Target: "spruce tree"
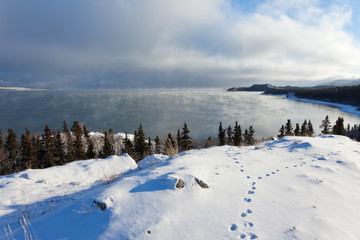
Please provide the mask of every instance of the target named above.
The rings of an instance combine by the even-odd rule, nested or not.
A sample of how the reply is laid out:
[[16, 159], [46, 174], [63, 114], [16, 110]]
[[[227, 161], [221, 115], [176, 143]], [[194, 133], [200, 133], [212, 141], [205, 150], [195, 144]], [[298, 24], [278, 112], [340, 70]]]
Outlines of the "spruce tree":
[[301, 126], [301, 128], [300, 132], [301, 136], [306, 136], [308, 132], [308, 125], [306, 120], [306, 118]]
[[43, 154], [43, 159], [41, 159], [40, 164], [40, 168], [46, 168], [51, 167], [56, 165], [55, 160], [55, 152], [54, 137], [52, 132], [46, 124], [44, 131], [44, 133], [42, 136]]
[[134, 144], [135, 154], [136, 161], [139, 161], [145, 157], [146, 157], [146, 153], [148, 152], [146, 141], [145, 134], [143, 130], [142, 124], [140, 124], [140, 125], [137, 132], [136, 137], [134, 140]]
[[156, 154], [160, 154], [161, 153], [160, 146], [160, 140], [158, 136], [156, 136], [155, 141], [155, 148], [154, 153]]
[[6, 165], [12, 169], [9, 171], [13, 172], [17, 171], [17, 164], [18, 166], [17, 160], [18, 156], [19, 144], [17, 137], [14, 131], [10, 128], [7, 132], [7, 137], [5, 143], [5, 149], [7, 153], [7, 161], [8, 161]]
[[308, 125], [307, 131], [308, 129], [307, 133], [307, 136], [313, 136], [314, 133], [313, 126], [310, 119], [309, 118]]
[[123, 153], [126, 153], [131, 156], [133, 155], [134, 149], [133, 142], [128, 138], [128, 134], [126, 132], [125, 134], [125, 138], [124, 142], [125, 148], [125, 152]]
[[107, 130], [106, 132], [105, 130], [103, 140], [104, 142], [103, 147], [101, 153], [101, 157], [104, 158], [105, 158], [111, 155], [114, 155], [114, 152], [113, 147], [110, 142], [109, 139]]
[[250, 145], [248, 144], [249, 134], [248, 129], [245, 129], [244, 134], [244, 141], [246, 145]]
[[82, 160], [85, 158], [85, 154], [83, 141], [82, 139], [83, 131], [78, 121], [75, 121], [71, 129], [72, 133], [75, 135], [74, 146], [73, 144], [74, 150], [74, 156], [76, 160]]
[[179, 151], [183, 151], [181, 145], [181, 136], [180, 129], [178, 129], [177, 132], [176, 139], [177, 147]]
[[35, 148], [33, 144], [32, 137], [30, 132], [27, 128], [25, 131], [25, 136], [23, 133], [21, 140], [20, 150], [21, 154], [21, 161], [20, 166], [21, 170], [34, 168], [36, 166], [37, 162]]
[[229, 125], [227, 129], [227, 140], [226, 138], [227, 142], [227, 145], [234, 145], [233, 143], [234, 135], [233, 137], [233, 132], [231, 126]]
[[251, 126], [250, 124], [249, 129], [250, 130], [246, 131], [246, 144], [249, 145], [253, 145], [255, 142], [254, 136], [255, 132], [252, 125]]
[[285, 134], [286, 136], [290, 136], [294, 135], [293, 130], [292, 123], [291, 125], [291, 121], [292, 120], [288, 119], [286, 124], [285, 127]]
[[92, 159], [96, 158], [96, 155], [93, 142], [89, 137], [87, 141], [88, 143], [88, 145], [86, 153], [86, 158], [88, 159]]
[[148, 149], [147, 147], [148, 151], [147, 155], [152, 155], [153, 153], [153, 148], [150, 136], [148, 139]]
[[180, 143], [181, 141], [180, 147], [181, 145], [181, 151], [186, 151], [191, 149], [192, 148], [192, 144], [191, 137], [189, 135], [190, 132], [187, 126], [186, 122], [184, 122], [184, 125], [182, 129]]
[[0, 131], [0, 175], [4, 175], [10, 173], [11, 169], [11, 166], [7, 160], [5, 150], [4, 141], [2, 135], [1, 128]]
[[283, 124], [279, 130], [279, 134], [278, 137], [281, 138], [285, 136], [285, 127]]
[[300, 130], [300, 128], [299, 123], [296, 123], [296, 126], [294, 131], [294, 135], [296, 136], [300, 136], [301, 135]]
[[331, 125], [328, 115], [327, 115], [323, 121], [322, 119], [322, 122], [320, 126], [321, 130], [322, 128], [321, 133], [325, 135], [327, 134], [330, 134], [331, 132], [330, 130], [332, 126]]
[[333, 129], [332, 133], [336, 135], [345, 135], [344, 120], [342, 117], [338, 117], [338, 119], [336, 121], [335, 126], [334, 124]]
[[66, 156], [64, 147], [64, 143], [62, 142], [61, 135], [60, 131], [58, 130], [55, 137], [54, 144], [55, 152], [54, 156], [56, 165], [62, 165], [66, 163]]
[[218, 132], [218, 136], [219, 146], [222, 146], [226, 144], [225, 133], [226, 130], [222, 128], [222, 122], [220, 122]]
[[234, 129], [234, 141], [233, 139], [234, 146], [239, 146], [241, 145], [243, 141], [243, 137], [241, 128], [240, 124], [239, 126], [237, 121], [236, 121]]

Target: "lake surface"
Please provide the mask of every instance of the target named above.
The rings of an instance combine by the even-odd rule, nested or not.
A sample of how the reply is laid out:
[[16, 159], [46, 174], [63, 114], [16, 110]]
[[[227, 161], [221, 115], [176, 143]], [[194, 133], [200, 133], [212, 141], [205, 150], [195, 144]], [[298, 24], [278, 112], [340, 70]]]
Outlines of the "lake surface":
[[360, 116], [344, 113], [333, 107], [317, 104], [286, 100], [281, 96], [274, 96], [262, 95], [258, 92], [227, 92], [222, 89], [144, 89], [140, 90], [52, 90], [30, 91], [0, 91], [0, 128], [4, 134], [8, 128], [13, 128], [20, 138], [25, 128], [29, 128], [32, 133], [42, 133], [46, 124], [53, 129], [62, 129], [62, 121], [67, 120], [70, 129], [73, 121], [84, 122], [90, 131], [102, 131], [112, 128], [116, 132], [124, 132], [133, 133], [142, 122], [147, 137], [165, 137], [169, 131], [175, 135], [177, 130], [183, 126], [184, 121], [188, 124], [191, 138], [202, 139], [211, 136], [217, 137], [219, 122], [222, 121], [224, 127], [233, 126], [237, 120], [243, 129], [253, 124], [256, 136], [276, 136], [281, 125], [286, 123], [286, 119], [291, 119], [295, 129], [295, 122], [301, 123], [306, 119], [311, 119], [316, 133], [320, 134], [319, 126], [327, 114], [333, 125], [338, 116], [344, 117], [345, 123], [360, 124]]

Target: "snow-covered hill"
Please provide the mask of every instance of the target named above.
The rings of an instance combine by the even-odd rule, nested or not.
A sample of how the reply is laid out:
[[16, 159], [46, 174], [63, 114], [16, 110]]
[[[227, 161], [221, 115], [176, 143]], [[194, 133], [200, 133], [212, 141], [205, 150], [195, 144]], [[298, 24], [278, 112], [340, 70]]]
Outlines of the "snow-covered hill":
[[[360, 239], [360, 144], [345, 137], [335, 136], [326, 136], [310, 138], [292, 137], [248, 147], [233, 147], [227, 146], [189, 151], [172, 158], [160, 155], [155, 155], [143, 160], [139, 169], [129, 156], [113, 157], [103, 160], [91, 160], [72, 163], [65, 166], [42, 170], [29, 170], [0, 178], [0, 239], [21, 239], [25, 237], [19, 221], [21, 220], [27, 233], [40, 239], [275, 239]], [[199, 185], [206, 184], [209, 188], [203, 188]], [[179, 182], [180, 178], [183, 183], [183, 189]]]

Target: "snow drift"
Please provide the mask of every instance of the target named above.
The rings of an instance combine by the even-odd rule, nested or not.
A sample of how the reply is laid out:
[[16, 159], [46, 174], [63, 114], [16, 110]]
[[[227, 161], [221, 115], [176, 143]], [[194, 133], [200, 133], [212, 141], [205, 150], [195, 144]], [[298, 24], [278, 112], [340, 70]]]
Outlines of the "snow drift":
[[[73, 192], [73, 199], [69, 199], [63, 205], [63, 191], [57, 182], [29, 197], [37, 184], [39, 177], [19, 177], [30, 172], [28, 171], [0, 178], [1, 209], [0, 216], [0, 228], [12, 229], [14, 238], [19, 239], [24, 238], [24, 233], [19, 227], [19, 215], [14, 214], [23, 203], [12, 193], [16, 187], [22, 189], [27, 206], [36, 202], [39, 209], [44, 209], [43, 198], [36, 196], [51, 192], [61, 205], [43, 214], [25, 216], [29, 221], [38, 239], [277, 239], [358, 239], [360, 235], [359, 221], [360, 203], [360, 144], [345, 137], [337, 136], [325, 136], [312, 138], [290, 137], [249, 147], [235, 147], [225, 146], [184, 152], [175, 157], [154, 156], [143, 160], [141, 169], [136, 168], [127, 156], [120, 157], [121, 161], [129, 162], [128, 167], [117, 172], [128, 172], [108, 184], [99, 184], [85, 191]], [[93, 201], [106, 205], [106, 209], [100, 209]], [[180, 178], [183, 182], [183, 188], [175, 188]], [[209, 188], [201, 188], [199, 181], [207, 184]], [[58, 181], [49, 176], [47, 182]], [[74, 164], [74, 166], [87, 168], [84, 165]], [[97, 183], [93, 179], [85, 184]], [[71, 183], [75, 180], [66, 180], [67, 184]], [[26, 215], [27, 211], [26, 207], [22, 213]], [[112, 158], [103, 160], [104, 164]], [[67, 175], [64, 179], [74, 177]], [[38, 170], [46, 172], [51, 170]], [[81, 185], [81, 180], [76, 180]]]

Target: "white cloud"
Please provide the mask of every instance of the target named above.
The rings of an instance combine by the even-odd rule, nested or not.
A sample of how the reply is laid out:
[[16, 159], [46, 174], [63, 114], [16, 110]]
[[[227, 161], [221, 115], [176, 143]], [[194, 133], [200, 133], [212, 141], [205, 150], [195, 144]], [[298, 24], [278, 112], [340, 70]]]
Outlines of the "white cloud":
[[128, 79], [119, 77], [132, 71], [133, 82], [140, 78], [142, 83], [147, 80], [167, 82], [171, 85], [181, 85], [176, 77], [169, 73], [173, 71], [184, 73], [188, 77], [194, 76], [193, 82], [202, 79], [201, 85], [206, 85], [206, 79], [210, 79], [208, 84], [213, 84], [215, 80], [236, 83], [242, 79], [250, 81], [297, 80], [317, 80], [360, 77], [358, 65], [360, 61], [360, 46], [344, 28], [351, 23], [352, 11], [346, 6], [329, 4], [325, 6], [320, 1], [302, 0], [291, 1], [281, 0], [266, 1], [251, 12], [243, 12], [233, 8], [228, 0], [198, 0], [168, 1], [164, 0], [140, 1], [103, 1], [79, 1], [75, 4], [70, 1], [64, 1], [60, 7], [46, 1], [40, 1], [41, 5], [35, 7], [31, 4], [22, 5], [21, 11], [16, 3], [0, 5], [0, 53], [0, 66], [3, 71], [2, 78], [6, 80], [6, 70], [13, 72], [20, 71], [29, 72], [44, 78], [48, 75], [62, 80], [66, 76], [75, 76], [74, 79], [107, 79], [116, 79], [110, 84], [120, 83], [125, 86]]

